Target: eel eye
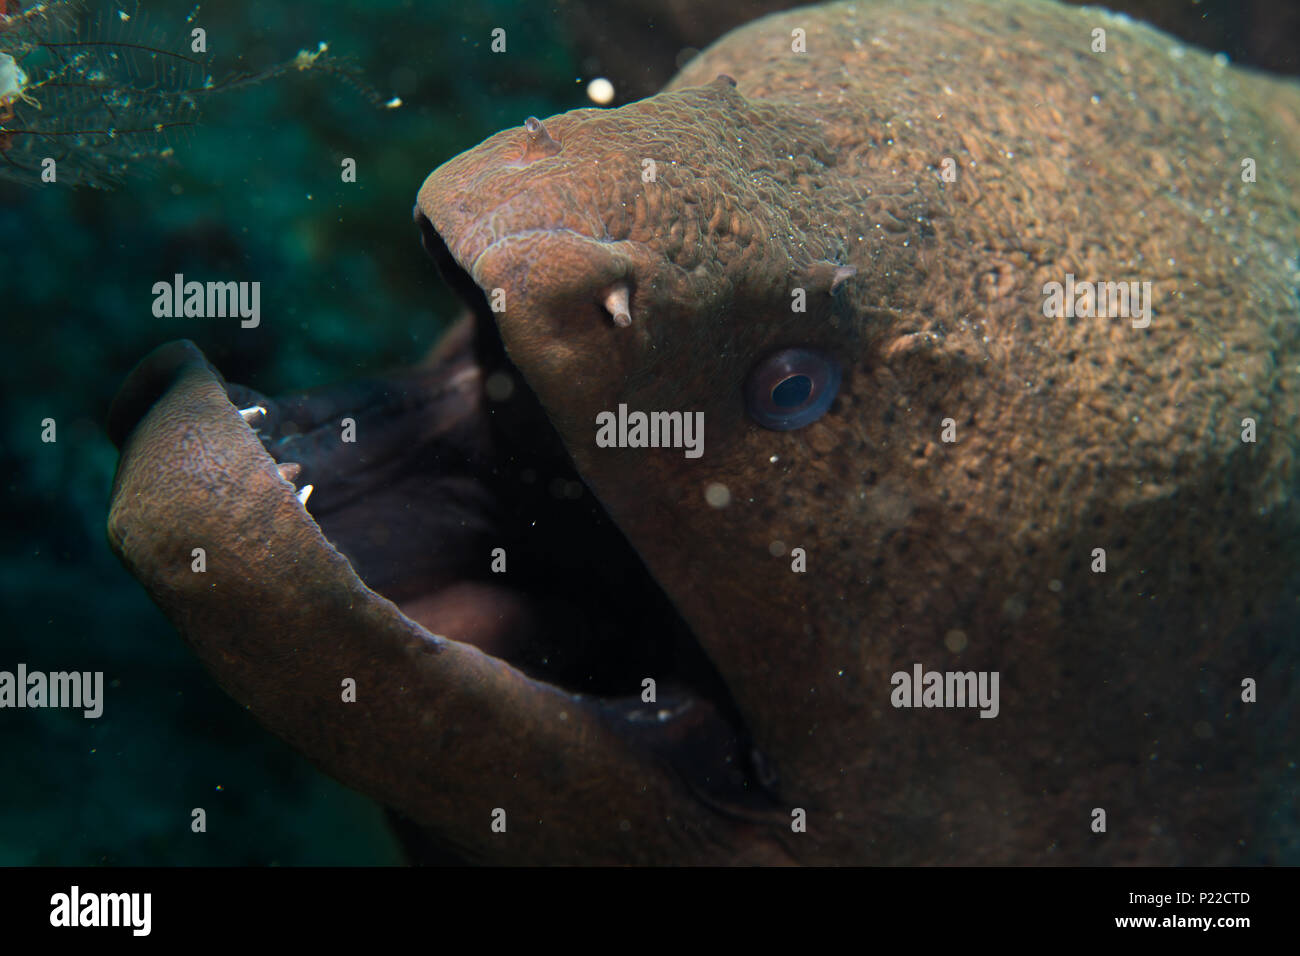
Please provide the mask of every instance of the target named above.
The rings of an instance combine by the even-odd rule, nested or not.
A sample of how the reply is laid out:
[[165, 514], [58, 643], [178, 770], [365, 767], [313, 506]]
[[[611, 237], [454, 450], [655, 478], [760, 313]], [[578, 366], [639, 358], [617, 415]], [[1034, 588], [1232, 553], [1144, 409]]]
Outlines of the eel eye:
[[801, 428], [821, 418], [831, 405], [840, 385], [841, 373], [838, 364], [825, 353], [805, 348], [780, 350], [762, 360], [751, 373], [746, 386], [746, 404], [749, 415], [763, 427], [775, 430], [791, 430]]

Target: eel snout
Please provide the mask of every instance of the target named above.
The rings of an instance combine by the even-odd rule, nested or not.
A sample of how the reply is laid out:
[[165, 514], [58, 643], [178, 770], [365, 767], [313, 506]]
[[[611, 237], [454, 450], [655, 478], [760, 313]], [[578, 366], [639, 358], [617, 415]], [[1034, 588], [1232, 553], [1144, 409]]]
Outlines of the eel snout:
[[[406, 814], [468, 859], [581, 862], [679, 860], [683, 843], [697, 862], [784, 859], [778, 845], [699, 798], [697, 782], [682, 773], [683, 760], [726, 761], [722, 752], [699, 753], [726, 738], [725, 724], [706, 700], [665, 690], [655, 707], [574, 692], [536, 678], [482, 649], [512, 645], [503, 621], [520, 630], [561, 627], [534, 596], [483, 579], [468, 579], [452, 557], [424, 568], [425, 594], [414, 593], [407, 575], [385, 577], [387, 564], [368, 535], [392, 525], [383, 512], [423, 488], [425, 500], [400, 510], [417, 543], [409, 552], [463, 552], [476, 533], [465, 515], [484, 515], [485, 526], [500, 528], [489, 507], [475, 504], [474, 458], [490, 455], [491, 442], [475, 426], [482, 401], [462, 328], [435, 367], [325, 395], [256, 403], [267, 411], [240, 413], [253, 392], [227, 385], [190, 341], [169, 343], [148, 356], [127, 380], [110, 413], [110, 434], [122, 450], [107, 524], [110, 544], [226, 690], [271, 728], [332, 775]], [[465, 462], [416, 481], [394, 451], [405, 442], [366, 415], [378, 405], [390, 417], [422, 423], [424, 454]], [[373, 437], [360, 461], [318, 433], [343, 410]], [[353, 562], [397, 595], [403, 609], [361, 581]], [[304, 506], [299, 484], [311, 478], [317, 490]], [[506, 833], [492, 828], [498, 809], [506, 814]], [[378, 500], [378, 518], [364, 504]]]

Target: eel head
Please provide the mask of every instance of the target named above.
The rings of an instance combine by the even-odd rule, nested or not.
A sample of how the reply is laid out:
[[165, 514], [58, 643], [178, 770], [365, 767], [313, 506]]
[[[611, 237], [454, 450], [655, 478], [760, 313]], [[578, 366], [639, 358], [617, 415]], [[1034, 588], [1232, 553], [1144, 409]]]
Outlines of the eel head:
[[[431, 174], [415, 212], [425, 245], [471, 309], [418, 368], [279, 400], [226, 382], [189, 341], [160, 347], [133, 371], [110, 411], [110, 432], [122, 451], [108, 525], [110, 544], [229, 693], [328, 772], [402, 813], [461, 858], [489, 862], [789, 862], [797, 858], [776, 764], [783, 700], [756, 707], [782, 670], [763, 643], [804, 618], [808, 595], [788, 589], [788, 558], [775, 558], [770, 495], [755, 505], [756, 483], [798, 494], [799, 474], [831, 439], [820, 422], [791, 432], [828, 411], [853, 330], [833, 315], [831, 287], [851, 274], [814, 250], [798, 272], [779, 271], [751, 213], [727, 201], [707, 173], [653, 162], [663, 136], [717, 138], [708, 115], [743, 103], [725, 80], [611, 112], [579, 111], [505, 132]], [[598, 415], [628, 410], [665, 413], [664, 447], [607, 447], [597, 439]], [[806, 336], [810, 318], [785, 306], [785, 285], [808, 285], [819, 334]], [[767, 428], [753, 423], [755, 401], [770, 415]]]

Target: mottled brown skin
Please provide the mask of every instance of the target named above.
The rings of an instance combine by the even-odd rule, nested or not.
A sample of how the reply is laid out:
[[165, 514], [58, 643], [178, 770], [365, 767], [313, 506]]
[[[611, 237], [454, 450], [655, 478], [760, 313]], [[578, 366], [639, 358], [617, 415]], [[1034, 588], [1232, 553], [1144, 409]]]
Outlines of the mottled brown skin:
[[[776, 816], [711, 810], [630, 738], [560, 692], [460, 643], [432, 639], [360, 583], [323, 540], [196, 356], [124, 448], [109, 532], [126, 559], [237, 698], [339, 777], [399, 808], [473, 857], [486, 860], [747, 862], [1214, 863], [1270, 861], [1269, 809], [1290, 803], [1295, 610], [1300, 512], [1295, 501], [1298, 209], [1292, 186], [1300, 101], [1297, 87], [1219, 66], [1159, 33], [1097, 13], [1017, 0], [993, 3], [859, 3], [798, 10], [748, 25], [693, 62], [663, 94], [614, 111], [581, 110], [544, 121], [559, 150], [537, 150], [521, 126], [434, 170], [417, 207], [479, 287], [505, 293], [500, 335], [588, 484], [663, 587], [720, 673], [767, 768]], [[827, 416], [799, 431], [770, 432], [747, 417], [742, 386], [763, 356], [787, 346], [816, 346], [844, 362], [844, 386]], [[207, 528], [237, 586], [249, 551], [290, 535], [280, 553], [315, 555], [304, 570], [258, 559], [257, 611], [240, 625], [272, 648], [232, 639], [229, 603], [185, 578], [188, 536], [163, 529], [215, 511]], [[998, 670], [1001, 714], [890, 707], [890, 675], [917, 662], [933, 670]], [[1121, 319], [1044, 319], [1042, 286], [1069, 273], [1087, 281], [1151, 280], [1155, 314], [1146, 330]], [[706, 453], [595, 447], [595, 414], [624, 402], [634, 409], [704, 411]], [[366, 675], [386, 688], [415, 686], [414, 699], [355, 726], [322, 705], [339, 673], [371, 664], [367, 641], [387, 649]], [[322, 638], [320, 687], [289, 696], [280, 673]], [[615, 284], [629, 285], [632, 326], [617, 329], [601, 302]], [[491, 806], [525, 807], [507, 845], [486, 831]], [[470, 748], [423, 735], [450, 722], [479, 741]], [[808, 572], [796, 575], [771, 542], [807, 549]], [[703, 491], [718, 482], [731, 491], [727, 508], [710, 507]], [[1242, 677], [1260, 681], [1260, 703], [1240, 703]], [[166, 502], [150, 483], [183, 470]], [[1241, 443], [1241, 418], [1259, 421], [1259, 442]], [[833, 297], [829, 289], [838, 264], [857, 268]], [[807, 810], [807, 833], [791, 832], [789, 808]], [[1257, 160], [1259, 182], [1240, 182], [1243, 156]], [[1108, 53], [1088, 52], [1096, 26], [1107, 29]], [[807, 31], [807, 54], [790, 52], [791, 29]], [[1094, 807], [1108, 811], [1108, 833], [1090, 831]], [[793, 289], [808, 290], [808, 312], [790, 311]], [[1107, 549], [1107, 573], [1089, 571], [1096, 547]], [[956, 420], [957, 442], [940, 441], [942, 419]], [[944, 158], [956, 160], [956, 183], [939, 176]]]
[[[1289, 605], [1296, 577], [1296, 269], [1300, 217], [1291, 187], [1300, 98], [1294, 86], [1225, 69], [1157, 32], [1097, 14], [1036, 3], [834, 5], [766, 19], [737, 32], [689, 67], [662, 95], [614, 112], [576, 111], [546, 122], [562, 149], [556, 157], [514, 168], [520, 132], [508, 130], [436, 171], [421, 191], [420, 207], [484, 289], [504, 288], [506, 342], [590, 482], [717, 662], [792, 805], [820, 820], [790, 851], [805, 859], [1101, 862], [1247, 859], [1233, 840], [1214, 838], [1249, 824], [1259, 768], [1219, 735], [1245, 724], [1241, 745], [1260, 742], [1269, 708], [1234, 706], [1239, 680], [1271, 666], [1263, 651], [1294, 660], [1294, 641], [1250, 647], [1244, 637]], [[800, 432], [774, 434], [746, 420], [743, 380], [764, 353], [789, 345], [818, 345], [852, 365], [833, 413]], [[888, 705], [889, 674], [919, 661], [938, 669], [999, 669], [1005, 698], [998, 720], [977, 720], [971, 712], [895, 710]], [[631, 408], [704, 410], [707, 454], [699, 462], [659, 451], [596, 449], [595, 413], [625, 401]], [[1042, 285], [1079, 279], [1150, 279], [1156, 310], [1149, 329], [1122, 321], [1044, 319]], [[816, 261], [837, 260], [858, 267], [835, 310], [827, 298], [810, 314], [791, 314], [789, 294]], [[632, 286], [633, 326], [619, 331], [600, 314], [599, 293], [625, 275]], [[1220, 828], [1199, 820], [1197, 802], [1243, 772], [1242, 793], [1199, 809], [1234, 822]], [[768, 553], [773, 540], [809, 548], [808, 573]], [[1112, 833], [1097, 837], [1086, 820], [1093, 805], [1110, 808]], [[721, 482], [733, 503], [718, 511], [703, 498], [707, 483]], [[1104, 577], [1089, 572], [1092, 547], [1106, 547], [1110, 568]], [[1257, 417], [1264, 438], [1240, 443], [1240, 419]], [[1258, 183], [1241, 183], [1239, 158], [1268, 171]], [[1108, 53], [1089, 53], [1090, 30], [1108, 29]], [[809, 53], [790, 53], [791, 29], [805, 29]], [[949, 652], [945, 635], [960, 629], [969, 641], [960, 654]], [[940, 442], [941, 419], [958, 422], [958, 443]], [[654, 159], [659, 181], [640, 179], [643, 158]], [[938, 174], [944, 157], [959, 168], [956, 184]], [[1193, 737], [1193, 725], [1208, 721], [1214, 741]]]
[[[556, 0], [554, 8], [564, 16], [566, 30], [571, 34], [579, 64], [587, 75], [604, 76], [613, 82], [620, 104], [657, 93], [695, 53], [728, 31], [769, 13], [806, 5], [794, 0], [657, 0]], [[1191, 43], [1214, 50], [1227, 50], [1234, 61], [1293, 76], [1300, 70], [1293, 39], [1300, 31], [1300, 8], [1270, 0], [1235, 0], [1231, 9], [1177, 0], [1110, 0], [1104, 6], [1167, 31]], [[1074, 6], [1097, 5], [1083, 0], [1069, 0]]]

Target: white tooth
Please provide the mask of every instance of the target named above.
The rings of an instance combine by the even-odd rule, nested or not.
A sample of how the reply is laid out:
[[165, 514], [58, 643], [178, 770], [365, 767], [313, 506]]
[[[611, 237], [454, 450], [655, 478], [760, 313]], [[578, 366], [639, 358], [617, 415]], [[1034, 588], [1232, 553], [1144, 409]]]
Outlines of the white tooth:
[[298, 477], [301, 472], [301, 464], [289, 462], [280, 464], [276, 467], [282, 479], [291, 483]]
[[244, 409], [240, 409], [239, 413], [247, 423], [251, 425], [257, 417], [265, 416], [267, 412], [264, 406], [256, 405]]
[[628, 327], [631, 323], [628, 286], [624, 283], [619, 283], [609, 292], [604, 301], [604, 306], [611, 315], [615, 325], [621, 327]]
[[481, 376], [481, 370], [476, 366], [471, 366], [461, 370], [444, 383], [444, 388], [449, 391], [460, 387], [467, 382], [474, 381], [477, 385], [477, 381]]
[[310, 484], [306, 484], [297, 492], [296, 496], [300, 503], [305, 507], [308, 499], [312, 491], [314, 486]]

